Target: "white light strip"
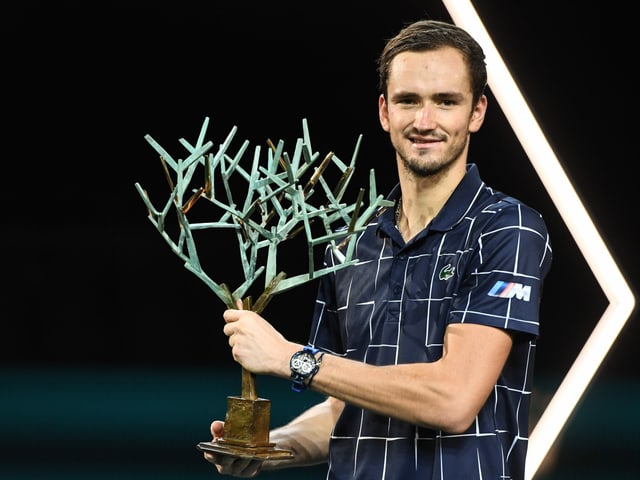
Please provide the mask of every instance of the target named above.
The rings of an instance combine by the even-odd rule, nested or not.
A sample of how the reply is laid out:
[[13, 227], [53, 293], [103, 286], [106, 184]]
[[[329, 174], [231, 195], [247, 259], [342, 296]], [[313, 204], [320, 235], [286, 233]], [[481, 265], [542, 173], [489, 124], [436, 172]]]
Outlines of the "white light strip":
[[534, 476], [621, 330], [631, 315], [635, 306], [635, 298], [632, 292], [555, 155], [471, 3], [465, 0], [442, 0], [454, 22], [467, 30], [482, 46], [486, 53], [490, 88], [555, 205], [610, 303], [537, 423], [530, 436], [525, 477], [528, 480]]

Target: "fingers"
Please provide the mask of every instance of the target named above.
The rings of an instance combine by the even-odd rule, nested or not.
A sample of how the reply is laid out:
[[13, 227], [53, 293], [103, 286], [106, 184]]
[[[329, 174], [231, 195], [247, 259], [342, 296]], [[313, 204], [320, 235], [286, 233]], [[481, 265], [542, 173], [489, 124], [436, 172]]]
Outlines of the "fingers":
[[215, 465], [217, 470], [220, 474], [246, 478], [252, 478], [260, 472], [262, 462], [258, 460], [254, 460], [246, 458], [240, 458], [228, 455], [220, 454], [216, 454], [209, 452], [204, 452], [204, 456], [205, 460]]
[[226, 323], [223, 328], [223, 332], [226, 336], [230, 337], [231, 336], [233, 332], [233, 327], [230, 325], [232, 324]]
[[259, 461], [248, 459], [235, 459], [230, 470], [234, 475], [246, 478], [254, 477], [260, 472], [262, 463], [263, 462]]
[[237, 321], [240, 317], [241, 311], [242, 310], [228, 309], [223, 312], [223, 318], [227, 324]]
[[245, 316], [252, 311], [250, 311], [239, 309], [235, 309], [227, 308], [223, 313], [223, 318], [227, 326], [228, 325], [238, 321]]
[[[249, 478], [254, 476], [261, 470], [261, 462], [247, 458], [238, 458], [233, 456], [221, 454], [217, 454], [205, 451], [204, 456], [205, 460], [215, 465], [220, 474]], [[211, 424], [210, 428], [214, 442], [224, 436], [224, 422], [220, 420], [214, 420]]]

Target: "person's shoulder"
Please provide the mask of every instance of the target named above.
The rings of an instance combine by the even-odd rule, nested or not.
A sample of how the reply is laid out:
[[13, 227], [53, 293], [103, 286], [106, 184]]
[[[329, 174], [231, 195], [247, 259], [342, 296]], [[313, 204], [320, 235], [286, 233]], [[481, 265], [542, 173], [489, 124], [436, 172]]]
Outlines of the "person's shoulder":
[[482, 212], [489, 217], [491, 222], [495, 222], [526, 226], [541, 231], [546, 231], [546, 225], [542, 213], [529, 204], [524, 202], [518, 198], [493, 189], [491, 196], [482, 208]]
[[491, 198], [490, 205], [494, 205], [496, 209], [519, 209], [539, 213], [534, 207], [518, 198], [500, 191], [493, 190], [493, 195]]

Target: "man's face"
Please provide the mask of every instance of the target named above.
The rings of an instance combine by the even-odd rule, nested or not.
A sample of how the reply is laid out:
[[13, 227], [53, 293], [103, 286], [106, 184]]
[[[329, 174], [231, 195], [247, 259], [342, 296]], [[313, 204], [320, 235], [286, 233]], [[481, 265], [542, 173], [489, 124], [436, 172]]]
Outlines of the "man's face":
[[391, 141], [399, 157], [410, 171], [419, 176], [427, 176], [441, 171], [446, 167], [456, 162], [466, 163], [469, 134], [478, 130], [482, 123], [486, 109], [486, 97], [482, 97], [476, 106], [472, 104], [471, 82], [461, 53], [454, 48], [447, 47], [431, 51], [399, 53], [392, 61], [388, 81], [387, 95], [379, 98], [379, 114], [382, 128], [390, 134]]

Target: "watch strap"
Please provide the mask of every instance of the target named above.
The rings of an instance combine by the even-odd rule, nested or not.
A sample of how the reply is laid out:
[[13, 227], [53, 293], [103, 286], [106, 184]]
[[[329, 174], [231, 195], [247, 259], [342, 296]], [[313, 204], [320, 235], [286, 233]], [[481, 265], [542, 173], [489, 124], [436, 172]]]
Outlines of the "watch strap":
[[317, 358], [316, 368], [308, 378], [306, 382], [306, 387], [309, 388], [322, 363], [323, 356], [325, 355], [325, 352], [320, 352], [319, 356]]
[[315, 356], [320, 350], [310, 345], [306, 345], [302, 350], [310, 353]]

